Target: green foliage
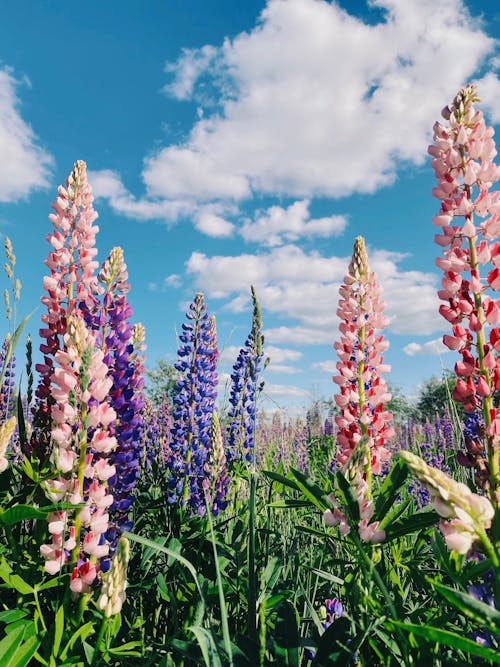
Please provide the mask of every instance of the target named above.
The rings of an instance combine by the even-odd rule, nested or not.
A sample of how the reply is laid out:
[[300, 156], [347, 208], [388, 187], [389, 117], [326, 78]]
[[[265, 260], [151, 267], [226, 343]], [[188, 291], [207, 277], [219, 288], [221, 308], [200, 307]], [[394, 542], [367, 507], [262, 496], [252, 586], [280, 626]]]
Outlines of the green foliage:
[[173, 397], [175, 384], [177, 380], [178, 373], [173, 364], [164, 359], [159, 358], [154, 367], [146, 372], [146, 393], [155, 406], [159, 406], [165, 398], [171, 402]]

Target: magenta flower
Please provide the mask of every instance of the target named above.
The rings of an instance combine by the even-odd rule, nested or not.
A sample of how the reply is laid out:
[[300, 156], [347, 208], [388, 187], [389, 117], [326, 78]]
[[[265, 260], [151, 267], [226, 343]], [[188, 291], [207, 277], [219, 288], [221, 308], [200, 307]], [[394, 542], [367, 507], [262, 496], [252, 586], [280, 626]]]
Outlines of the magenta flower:
[[342, 414], [335, 419], [338, 428], [337, 437], [338, 448], [336, 458], [342, 466], [346, 465], [356, 445], [363, 436], [367, 436], [371, 457], [366, 469], [368, 484], [372, 473], [380, 474], [382, 462], [390, 459], [391, 453], [385, 446], [388, 439], [395, 434], [391, 424], [392, 414], [384, 409], [384, 404], [392, 398], [381, 375], [389, 371], [389, 366], [383, 364], [382, 354], [389, 345], [377, 331], [385, 327], [388, 321], [383, 314], [384, 302], [380, 300], [381, 289], [376, 280], [375, 274], [369, 270], [363, 237], [356, 237], [352, 259], [344, 283], [340, 288], [340, 298], [337, 313], [341, 320], [340, 326], [341, 338], [334, 345], [340, 360], [336, 366], [340, 374], [333, 377], [341, 392], [334, 397]]
[[479, 101], [474, 87], [470, 85], [460, 90], [450, 106], [441, 112], [447, 124], [435, 123], [434, 128], [434, 143], [428, 148], [438, 183], [432, 194], [442, 202], [439, 213], [432, 222], [441, 229], [434, 239], [443, 249], [443, 255], [435, 261], [444, 272], [441, 289], [438, 294], [443, 303], [440, 307], [440, 313], [452, 326], [452, 335], [446, 334], [442, 340], [448, 348], [459, 352], [461, 359], [454, 367], [458, 377], [453, 397], [463, 403], [467, 414], [482, 413], [482, 419], [468, 419], [478, 427], [475, 433], [469, 433], [466, 443], [467, 450], [460, 459], [476, 469], [476, 482], [486, 488], [490, 485], [493, 498], [500, 481], [500, 411], [493, 404], [493, 392], [500, 390], [500, 363], [498, 359], [500, 342], [500, 301], [491, 293], [500, 290], [500, 243], [493, 240], [500, 234], [500, 191], [490, 192], [491, 187], [500, 177], [500, 168], [492, 162], [497, 152], [493, 138], [493, 129], [486, 126], [482, 112], [475, 109], [474, 104]]

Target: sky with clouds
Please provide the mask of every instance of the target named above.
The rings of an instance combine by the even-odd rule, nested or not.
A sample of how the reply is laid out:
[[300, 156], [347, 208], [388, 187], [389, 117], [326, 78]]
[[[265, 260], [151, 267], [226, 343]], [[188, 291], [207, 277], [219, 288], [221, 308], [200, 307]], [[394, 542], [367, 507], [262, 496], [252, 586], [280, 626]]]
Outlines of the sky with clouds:
[[[91, 0], [69, 11], [61, 3], [31, 0], [29, 14], [21, 2], [6, 0], [0, 12], [0, 232], [11, 237], [18, 258], [17, 273], [23, 283], [22, 315], [37, 307], [41, 293], [50, 203], [77, 159], [86, 160], [99, 214], [98, 258], [104, 260], [112, 246], [122, 245], [129, 269], [135, 318], [147, 326], [149, 367], [160, 357], [174, 360], [182, 314], [198, 290], [204, 292], [209, 310], [217, 316], [222, 375], [225, 379], [251, 324], [250, 284], [255, 285], [262, 307], [268, 364], [265, 393], [272, 406], [303, 405], [333, 394], [338, 293], [357, 235], [365, 236], [371, 265], [383, 287], [390, 323], [385, 333], [391, 344], [385, 360], [393, 366], [388, 380], [412, 397], [422, 382], [456, 361], [439, 342], [448, 325], [437, 315], [440, 275], [433, 262], [439, 253], [431, 220], [439, 205], [430, 195], [434, 180], [427, 154], [433, 123], [461, 85], [476, 81], [488, 123], [500, 125], [500, 6], [478, 0], [260, 0], [169, 0], [131, 1]], [[40, 310], [32, 316], [33, 334], [38, 329]]]

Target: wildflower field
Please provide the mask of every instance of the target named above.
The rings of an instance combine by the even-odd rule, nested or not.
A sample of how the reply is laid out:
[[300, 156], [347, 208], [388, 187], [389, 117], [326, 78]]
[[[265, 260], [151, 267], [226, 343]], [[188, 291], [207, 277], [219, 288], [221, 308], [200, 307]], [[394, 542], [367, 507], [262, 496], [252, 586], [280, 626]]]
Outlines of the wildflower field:
[[[473, 85], [460, 90], [434, 127], [434, 142], [429, 149], [437, 181], [433, 194], [440, 202], [434, 221], [443, 279], [435, 302], [443, 317], [443, 343], [456, 353], [454, 388], [446, 410], [431, 421], [397, 423], [391, 413], [383, 330], [387, 323], [380, 286], [370, 266], [363, 238], [357, 236], [338, 299], [339, 333], [332, 345], [338, 362], [328, 411], [316, 404], [294, 421], [259, 411], [266, 364], [258, 293], [251, 287], [253, 310], [247, 338], [235, 360], [227, 406], [218, 399], [218, 348], [216, 324], [202, 293], [195, 294], [182, 325], [172, 391], [145, 391], [146, 331], [133, 320], [126, 263], [121, 248], [115, 246], [101, 265], [96, 259], [97, 216], [84, 162], [78, 161], [52, 205], [38, 341], [26, 335], [36, 316], [19, 319], [21, 286], [11, 241], [5, 239], [7, 285], [5, 297], [8, 330], [1, 350], [0, 437], [0, 663], [1, 667], [90, 665], [159, 666], [368, 666], [500, 664], [500, 298], [500, 192], [492, 187], [500, 178], [492, 129], [485, 125]], [[40, 360], [33, 364], [33, 345], [39, 346]]]

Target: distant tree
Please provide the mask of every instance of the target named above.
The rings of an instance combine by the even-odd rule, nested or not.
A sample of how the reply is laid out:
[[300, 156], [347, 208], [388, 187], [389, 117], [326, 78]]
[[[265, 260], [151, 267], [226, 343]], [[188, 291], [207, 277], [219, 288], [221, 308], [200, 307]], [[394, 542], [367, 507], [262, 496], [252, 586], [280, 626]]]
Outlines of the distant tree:
[[414, 417], [416, 408], [414, 403], [410, 403], [407, 397], [403, 392], [402, 389], [389, 383], [388, 386], [390, 392], [392, 396], [391, 400], [386, 403], [385, 408], [388, 411], [392, 413], [394, 423], [401, 424], [406, 423], [409, 417]]
[[422, 421], [434, 419], [436, 415], [441, 416], [447, 407], [448, 411], [451, 403], [453, 406], [453, 412], [456, 410], [461, 419], [464, 414], [463, 405], [458, 403], [451, 398], [456, 382], [456, 376], [452, 371], [444, 370], [442, 379], [433, 376], [425, 382], [420, 390], [416, 406], [418, 418]]
[[164, 358], [159, 358], [154, 367], [146, 372], [146, 393], [155, 406], [159, 406], [166, 397], [170, 402], [173, 397], [173, 392], [176, 381], [179, 374], [174, 365], [168, 362]]

